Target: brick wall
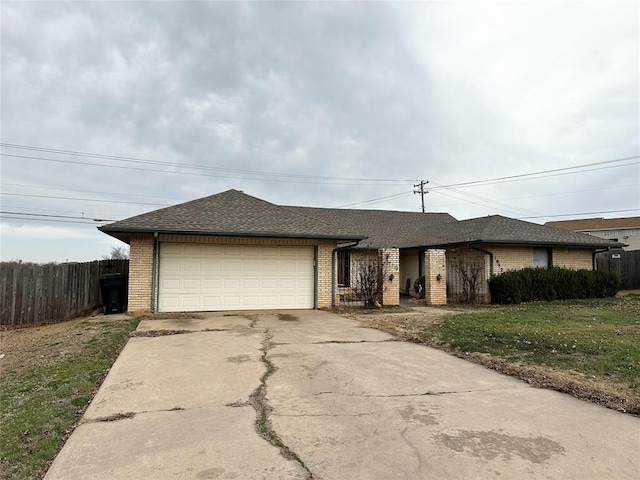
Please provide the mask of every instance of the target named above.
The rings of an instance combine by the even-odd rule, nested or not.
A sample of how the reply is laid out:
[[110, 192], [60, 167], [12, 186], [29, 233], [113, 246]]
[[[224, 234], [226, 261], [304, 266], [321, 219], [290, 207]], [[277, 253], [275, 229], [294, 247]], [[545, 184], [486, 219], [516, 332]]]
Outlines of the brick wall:
[[[494, 274], [499, 274], [511, 270], [519, 270], [524, 268], [533, 267], [533, 247], [501, 246], [482, 247], [494, 253]], [[552, 260], [553, 266], [563, 267], [573, 269], [592, 269], [592, 255], [593, 249], [556, 247], [552, 249]]]
[[[334, 241], [320, 241], [318, 244], [318, 263], [317, 267], [318, 275], [318, 308], [330, 308], [332, 305], [332, 280], [331, 276], [332, 268], [332, 253], [338, 244]], [[334, 284], [337, 285], [337, 277]]]
[[482, 248], [493, 252], [494, 274], [498, 274], [513, 270], [518, 270], [534, 266], [533, 265], [533, 247], [529, 246], [483, 246]]
[[[195, 236], [187, 235], [163, 235], [159, 236], [159, 242], [221, 244], [234, 245], [262, 245], [285, 246], [318, 246], [318, 252], [318, 308], [328, 308], [332, 306], [331, 280], [332, 262], [332, 252], [338, 242], [327, 240], [265, 238]], [[147, 311], [151, 310], [153, 251], [153, 235], [132, 235], [130, 249], [129, 311]]]
[[399, 305], [400, 268], [399, 249], [395, 248], [386, 248], [381, 250], [383, 270], [384, 271], [383, 282], [382, 305], [388, 306], [393, 305]]
[[581, 249], [559, 248], [553, 248], [552, 255], [552, 261], [554, 266], [557, 266], [576, 270], [582, 269], [593, 270], [593, 249]]
[[149, 311], [151, 307], [152, 277], [153, 251], [153, 235], [149, 234], [141, 235], [132, 235], [130, 242], [130, 262], [129, 275], [128, 298], [128, 311]]
[[[430, 249], [425, 252], [425, 265], [424, 269], [425, 273], [425, 300], [428, 305], [445, 305], [447, 301], [446, 285], [447, 281], [447, 265], [445, 249]], [[438, 281], [438, 275], [441, 275]]]

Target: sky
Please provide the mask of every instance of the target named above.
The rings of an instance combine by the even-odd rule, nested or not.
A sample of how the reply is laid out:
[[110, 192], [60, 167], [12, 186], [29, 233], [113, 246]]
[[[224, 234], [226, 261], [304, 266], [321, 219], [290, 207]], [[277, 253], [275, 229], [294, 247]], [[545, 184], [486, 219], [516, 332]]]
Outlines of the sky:
[[0, 2], [0, 163], [0, 260], [59, 262], [97, 260], [122, 243], [96, 230], [99, 225], [234, 188], [276, 204], [420, 211], [421, 199], [414, 185], [426, 180], [425, 210], [448, 213], [459, 219], [498, 214], [534, 222], [589, 217], [640, 216], [640, 3], [636, 1], [531, 1], [345, 2]]

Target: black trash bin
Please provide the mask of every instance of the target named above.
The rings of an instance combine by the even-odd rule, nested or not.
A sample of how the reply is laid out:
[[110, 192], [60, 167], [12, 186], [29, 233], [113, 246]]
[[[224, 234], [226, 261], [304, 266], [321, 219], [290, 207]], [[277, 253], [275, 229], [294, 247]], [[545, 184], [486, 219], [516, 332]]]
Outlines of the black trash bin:
[[127, 305], [127, 276], [121, 273], [112, 273], [110, 274], [104, 274], [100, 276], [100, 283], [103, 305], [103, 310], [105, 314], [125, 312]]

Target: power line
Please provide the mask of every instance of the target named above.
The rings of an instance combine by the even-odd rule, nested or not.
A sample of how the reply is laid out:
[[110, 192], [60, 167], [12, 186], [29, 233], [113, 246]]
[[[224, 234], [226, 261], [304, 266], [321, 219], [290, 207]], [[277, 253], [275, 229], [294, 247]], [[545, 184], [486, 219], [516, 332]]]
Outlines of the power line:
[[80, 221], [74, 220], [66, 220], [48, 219], [28, 217], [16, 217], [6, 216], [0, 215], [0, 219], [14, 220], [35, 221], [51, 222], [60, 223], [69, 223], [78, 224], [95, 227], [94, 223]]
[[[50, 148], [8, 143], [2, 142], [0, 146], [10, 148], [62, 155], [66, 155], [111, 160], [123, 162], [170, 167], [215, 171], [247, 175], [260, 176], [276, 177], [279, 182], [282, 177], [303, 179], [322, 180], [359, 181], [363, 181], [381, 183], [393, 183], [408, 182], [413, 180], [376, 179], [374, 178], [352, 177], [335, 177], [325, 176], [262, 171], [238, 169], [227, 168], [179, 162], [167, 162], [155, 160], [144, 159], [133, 157], [93, 153], [69, 150], [63, 150]], [[46, 160], [40, 157], [33, 157], [32, 159]], [[224, 178], [239, 178], [236, 176], [231, 177], [221, 177]], [[313, 182], [300, 182], [303, 183], [315, 183]], [[56, 161], [52, 159], [45, 159], [51, 161]], [[22, 157], [30, 158], [27, 155]]]
[[[568, 191], [556, 193], [543, 194], [518, 197], [501, 198], [497, 200], [515, 200], [546, 197], [553, 196], [568, 195], [576, 193], [580, 193], [596, 191], [611, 189], [618, 189], [628, 187], [635, 187], [640, 185], [638, 182], [633, 184], [617, 185], [606, 187], [573, 191]], [[464, 205], [464, 203], [459, 203], [455, 204], [439, 205], [438, 208], [454, 206]], [[459, 199], [466, 203], [467, 203], [467, 200], [463, 199]]]
[[0, 214], [17, 215], [34, 216], [41, 217], [62, 218], [75, 219], [79, 219], [96, 222], [111, 222], [116, 221], [111, 219], [106, 219], [92, 218], [81, 216], [69, 216], [61, 215], [41, 214], [24, 212], [4, 211], [0, 211]]
[[[79, 210], [72, 210], [50, 209], [45, 209], [28, 206], [22, 205], [8, 205], [2, 202], [2, 207], [9, 209], [25, 210], [47, 212], [53, 212], [60, 213], [77, 214]], [[106, 215], [102, 215], [92, 214], [82, 212], [82, 215], [86, 215], [84, 218], [92, 217], [114, 216], [110, 214]], [[28, 213], [33, 213], [32, 211]]]
[[521, 217], [518, 219], [524, 219], [547, 218], [551, 218], [573, 216], [579, 216], [599, 214], [614, 213], [628, 212], [635, 211], [640, 211], [640, 208], [633, 209], [628, 209], [614, 210], [604, 211], [586, 212], [566, 214], [546, 215], [541, 216], [525, 217]]
[[[343, 186], [367, 186], [380, 185], [374, 182], [382, 182], [383, 180], [374, 179], [366, 181], [375, 183], [343, 183], [348, 178], [335, 178], [336, 181], [311, 181], [289, 180], [278, 178], [250, 178], [238, 175], [217, 175], [192, 172], [174, 171], [135, 167], [77, 161], [56, 159], [1, 153], [1, 156], [59, 163], [122, 169], [136, 171], [143, 171], [147, 172], [175, 174], [202, 177], [238, 179], [249, 181], [263, 181], [284, 183], [336, 185]], [[398, 180], [386, 180], [395, 184], [402, 182]]]
[[[475, 194], [460, 191], [454, 188], [448, 188], [455, 193], [473, 198], [488, 203], [504, 207], [513, 211], [518, 211], [537, 214], [541, 214], [541, 212], [535, 211], [528, 209], [511, 205], [506, 203], [495, 200]], [[440, 184], [433, 182], [436, 186]], [[438, 193], [443, 193], [441, 192], [435, 192]]]
[[179, 201], [183, 202], [188, 200], [172, 197], [163, 197], [151, 195], [146, 195], [126, 193], [111, 192], [107, 192], [91, 190], [82, 190], [66, 188], [55, 187], [45, 186], [41, 186], [22, 184], [6, 183], [2, 182], [0, 185], [4, 186], [8, 186], [39, 189], [56, 190], [71, 192], [101, 194], [113, 196], [129, 196], [133, 197], [154, 198]]
[[[441, 191], [432, 191], [434, 193], [458, 200], [462, 200], [467, 203], [471, 203], [483, 207], [487, 208], [486, 202], [482, 203], [468, 199], [461, 198]], [[506, 207], [492, 206], [491, 208], [501, 211], [508, 212], [512, 215], [514, 212], [519, 214], [515, 208], [510, 207]]]
[[[566, 167], [523, 174], [500, 177], [491, 179], [479, 180], [439, 186], [432, 189], [445, 189], [453, 187], [469, 186], [482, 184], [485, 185], [489, 185], [497, 183], [507, 183], [502, 180], [506, 180], [517, 181], [514, 179], [517, 179], [549, 173], [553, 173], [584, 168], [591, 166], [616, 163], [640, 158], [640, 155], [632, 155], [634, 156], [625, 157], [609, 160], [578, 165], [570, 167]], [[605, 168], [617, 168], [637, 164], [640, 162], [634, 162], [623, 165], [618, 165]], [[598, 168], [596, 169], [592, 169], [584, 170], [584, 172], [599, 170], [604, 168]], [[583, 173], [583, 171], [578, 172], [571, 172], [567, 174]], [[548, 176], [535, 177], [538, 178], [547, 178]]]
[[52, 196], [42, 195], [24, 194], [10, 193], [0, 192], [0, 195], [11, 196], [38, 198], [40, 198], [70, 200], [90, 202], [109, 203], [128, 204], [137, 205], [160, 206], [165, 207], [171, 205], [165, 204], [153, 203], [124, 201], [110, 200], [94, 199], [84, 198], [68, 197]]
[[335, 208], [343, 208], [361, 205], [367, 204], [378, 203], [378, 202], [402, 197], [412, 195], [412, 192], [402, 192], [390, 195], [376, 198], [372, 199], [340, 206]]

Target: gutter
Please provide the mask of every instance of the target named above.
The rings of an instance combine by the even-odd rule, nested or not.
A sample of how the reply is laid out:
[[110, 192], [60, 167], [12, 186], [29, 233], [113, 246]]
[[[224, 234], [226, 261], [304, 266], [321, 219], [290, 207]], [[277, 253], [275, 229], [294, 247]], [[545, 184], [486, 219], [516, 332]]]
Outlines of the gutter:
[[226, 237], [268, 238], [312, 239], [351, 241], [361, 241], [368, 237], [365, 236], [347, 236], [314, 234], [294, 234], [271, 232], [224, 232], [204, 230], [173, 230], [145, 228], [131, 228], [127, 229], [113, 228], [109, 228], [109, 225], [97, 227], [100, 232], [113, 236], [113, 234], [130, 234], [151, 233], [156, 234], [179, 235], [213, 236]]
[[342, 250], [352, 249], [352, 248], [357, 246], [362, 240], [356, 240], [350, 244], [339, 247], [334, 248], [332, 251], [332, 264], [331, 273], [332, 307], [336, 307], [336, 277], [335, 273], [336, 269], [336, 255], [337, 251]]
[[493, 261], [494, 257], [492, 252], [481, 248], [475, 247], [470, 243], [466, 246], [471, 249], [489, 255], [490, 261], [490, 277], [491, 279], [494, 275], [494, 268]]

